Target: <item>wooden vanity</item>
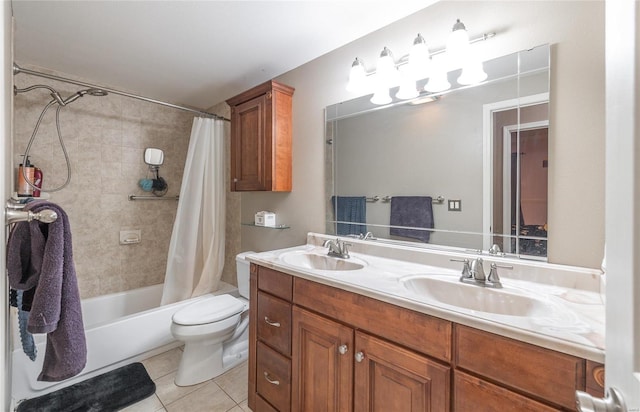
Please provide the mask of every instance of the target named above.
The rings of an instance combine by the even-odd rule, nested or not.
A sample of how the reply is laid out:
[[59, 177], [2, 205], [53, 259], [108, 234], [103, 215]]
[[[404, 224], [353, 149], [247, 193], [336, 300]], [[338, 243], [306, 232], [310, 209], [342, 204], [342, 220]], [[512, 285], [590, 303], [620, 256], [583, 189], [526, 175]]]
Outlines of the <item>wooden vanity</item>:
[[455, 323], [355, 293], [294, 276], [251, 263], [251, 284], [249, 368], [249, 407], [255, 411], [461, 411], [575, 411], [575, 390], [581, 390], [599, 396], [603, 394], [602, 364]]

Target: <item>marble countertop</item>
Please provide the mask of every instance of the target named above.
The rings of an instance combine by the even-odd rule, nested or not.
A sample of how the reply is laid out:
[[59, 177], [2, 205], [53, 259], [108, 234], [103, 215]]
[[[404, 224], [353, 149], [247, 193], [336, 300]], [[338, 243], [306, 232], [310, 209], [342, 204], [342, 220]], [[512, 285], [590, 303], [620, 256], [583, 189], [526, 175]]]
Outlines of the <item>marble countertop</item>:
[[[365, 263], [365, 267], [357, 270], [320, 270], [286, 262], [292, 255], [299, 254], [326, 256], [328, 250], [318, 244], [322, 240], [321, 236], [309, 236], [307, 244], [295, 247], [247, 255], [247, 259], [251, 262], [295, 276], [363, 295], [436, 317], [529, 343], [598, 362], [604, 363], [605, 306], [600, 292], [588, 287], [575, 287], [518, 279], [518, 267], [514, 268], [512, 277], [507, 277], [506, 269], [500, 273], [503, 286], [497, 293], [506, 293], [510, 298], [524, 296], [528, 303], [532, 298], [538, 309], [527, 312], [527, 316], [517, 316], [474, 310], [446, 303], [407, 285], [406, 281], [413, 277], [426, 277], [461, 287], [472, 288], [471, 293], [487, 293], [486, 289], [479, 286], [461, 284], [458, 280], [460, 276], [459, 269], [395, 259], [367, 253], [351, 252], [349, 261]], [[586, 275], [578, 270], [577, 277]], [[583, 280], [568, 283], [585, 283]], [[354, 249], [364, 249], [356, 244]], [[507, 298], [507, 304], [515, 300]], [[488, 273], [488, 265], [484, 268]]]

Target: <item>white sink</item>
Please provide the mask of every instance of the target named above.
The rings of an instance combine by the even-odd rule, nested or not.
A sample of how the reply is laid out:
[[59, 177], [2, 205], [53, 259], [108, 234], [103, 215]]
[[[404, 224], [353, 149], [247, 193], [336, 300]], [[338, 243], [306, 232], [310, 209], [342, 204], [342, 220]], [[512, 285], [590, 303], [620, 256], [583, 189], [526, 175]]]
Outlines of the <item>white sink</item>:
[[503, 289], [493, 289], [480, 286], [461, 283], [457, 278], [450, 276], [424, 275], [417, 275], [404, 278], [400, 280], [408, 290], [422, 297], [448, 305], [473, 311], [512, 316], [534, 316], [543, 315], [550, 312], [548, 303], [534, 297], [507, 291]]
[[349, 271], [361, 269], [366, 266], [366, 262], [360, 259], [352, 257], [347, 259], [332, 257], [325, 255], [321, 255], [314, 253], [296, 251], [284, 254], [280, 258], [284, 263], [301, 268], [328, 271]]

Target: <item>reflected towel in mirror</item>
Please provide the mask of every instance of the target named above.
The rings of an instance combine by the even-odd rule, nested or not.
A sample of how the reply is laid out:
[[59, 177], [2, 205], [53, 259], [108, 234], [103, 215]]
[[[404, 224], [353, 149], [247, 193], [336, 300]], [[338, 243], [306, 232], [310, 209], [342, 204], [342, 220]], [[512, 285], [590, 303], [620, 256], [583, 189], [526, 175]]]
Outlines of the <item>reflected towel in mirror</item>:
[[390, 213], [390, 235], [416, 239], [429, 243], [431, 231], [424, 230], [409, 229], [406, 227], [431, 229], [434, 228], [434, 223], [432, 205], [432, 198], [429, 196], [393, 196], [391, 200]]
[[333, 208], [335, 219], [340, 222], [352, 222], [358, 224], [341, 223], [337, 223], [336, 230], [336, 235], [343, 235], [356, 234], [354, 235], [364, 234], [367, 232], [366, 221], [366, 196], [332, 196], [331, 201]]

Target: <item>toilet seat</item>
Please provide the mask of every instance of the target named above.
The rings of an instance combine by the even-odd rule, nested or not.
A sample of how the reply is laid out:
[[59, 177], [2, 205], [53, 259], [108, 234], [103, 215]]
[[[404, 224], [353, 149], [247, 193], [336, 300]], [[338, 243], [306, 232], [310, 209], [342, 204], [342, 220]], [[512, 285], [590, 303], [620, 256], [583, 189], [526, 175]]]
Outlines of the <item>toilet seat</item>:
[[217, 322], [233, 316], [243, 311], [245, 305], [239, 300], [228, 294], [212, 296], [200, 300], [181, 309], [173, 315], [172, 319], [175, 324], [187, 326], [195, 325], [199, 325]]

